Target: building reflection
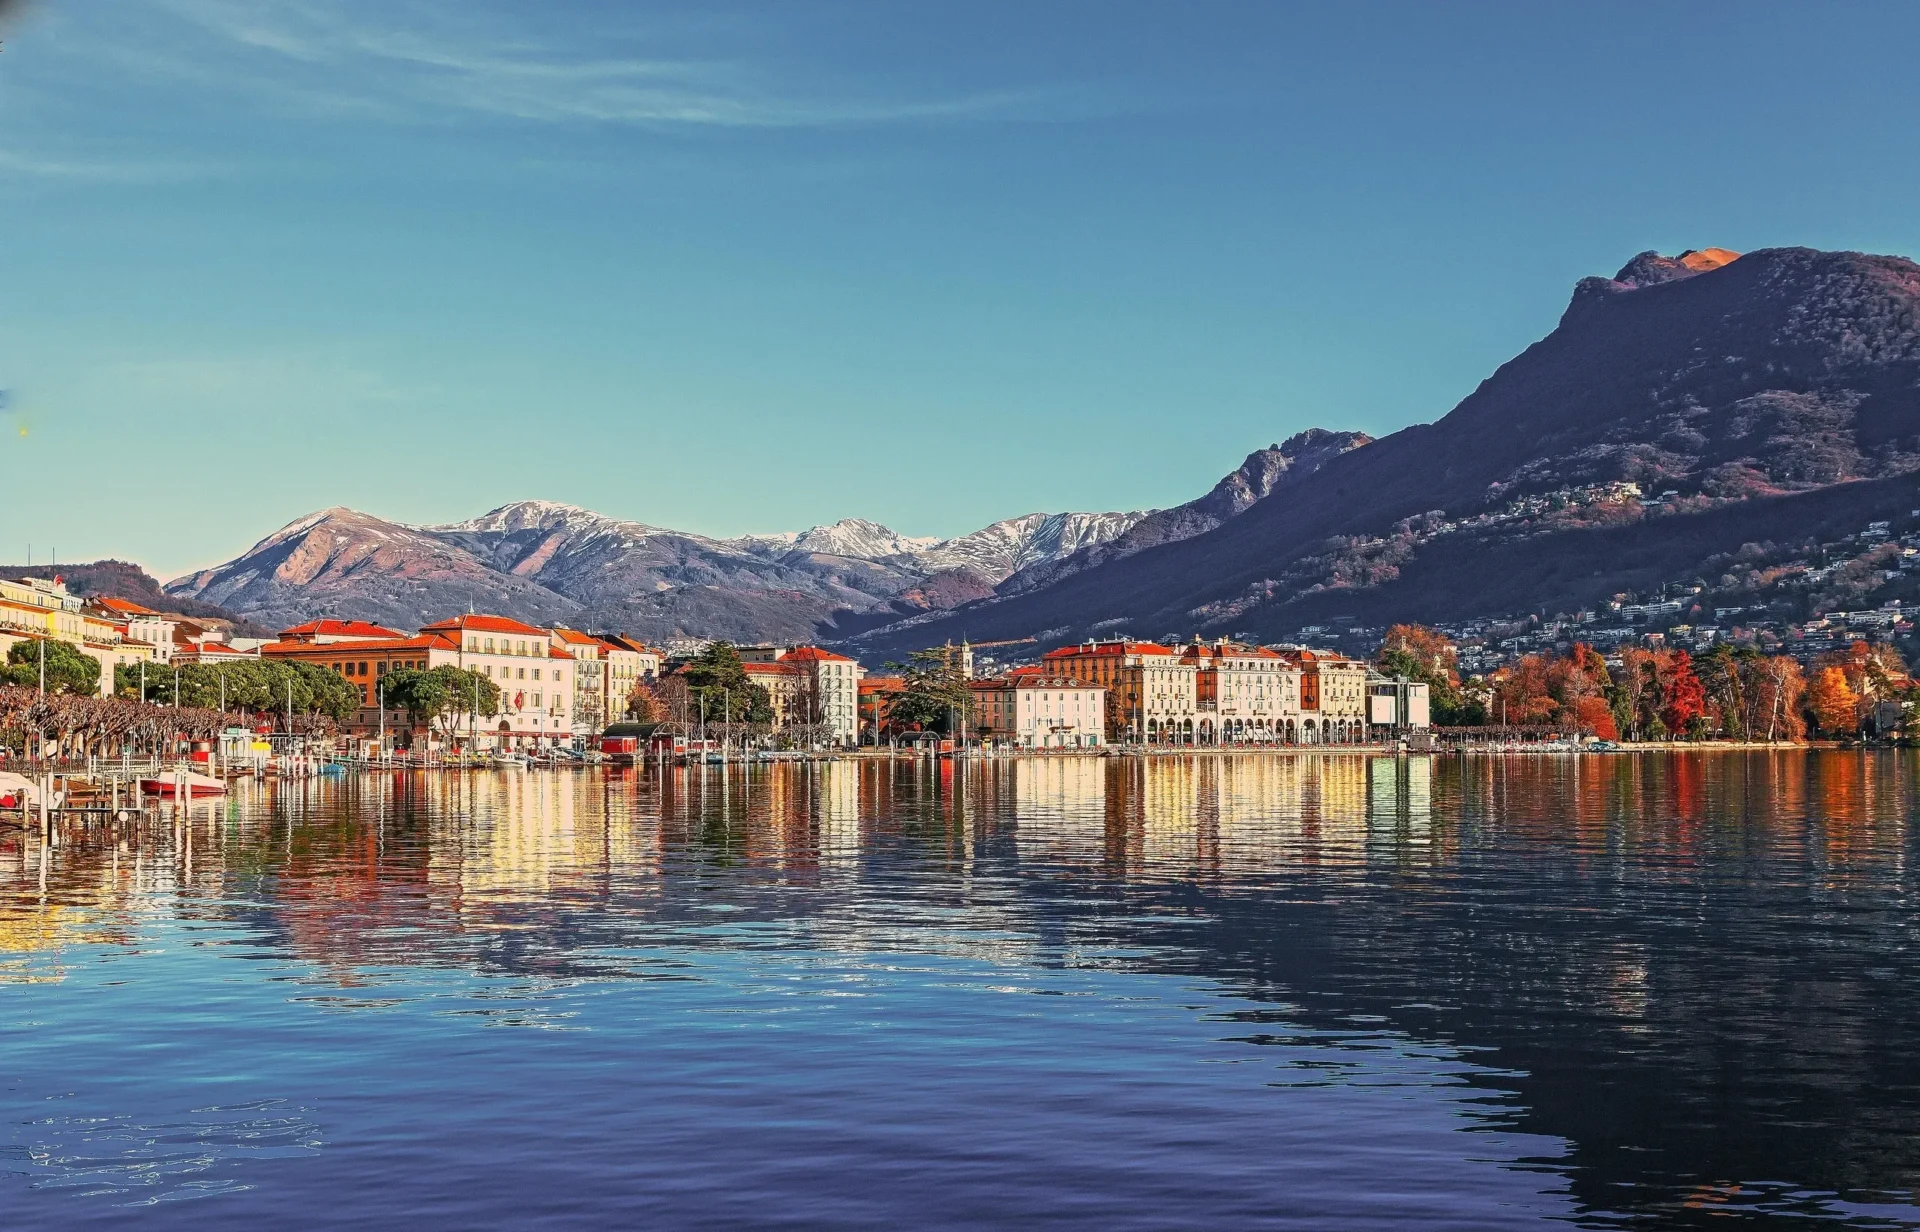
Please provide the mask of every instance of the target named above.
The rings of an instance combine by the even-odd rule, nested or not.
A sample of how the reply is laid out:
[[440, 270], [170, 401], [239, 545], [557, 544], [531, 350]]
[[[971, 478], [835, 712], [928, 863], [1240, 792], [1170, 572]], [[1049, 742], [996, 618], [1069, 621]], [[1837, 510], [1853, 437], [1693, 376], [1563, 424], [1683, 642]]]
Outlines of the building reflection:
[[1636, 1184], [1660, 1193], [1660, 1172], [1769, 1177], [1807, 1125], [1832, 1138], [1829, 1188], [1920, 1182], [1920, 956], [1909, 947], [1917, 760], [1912, 753], [1794, 752], [1568, 757], [1292, 756], [1034, 757], [967, 764], [866, 761], [571, 773], [406, 774], [246, 786], [216, 809], [126, 832], [63, 830], [51, 848], [34, 831], [0, 830], [0, 982], [55, 978], [87, 952], [138, 947], [157, 918], [226, 921], [307, 966], [306, 980], [354, 990], [383, 982], [394, 968], [447, 967], [518, 979], [632, 977], [696, 948], [778, 944], [858, 951], [932, 951], [1022, 963], [1110, 962], [1233, 986], [1304, 1027], [1335, 1035], [1357, 1021], [1485, 1055], [1513, 1124], [1576, 1143], [1574, 1180], [1597, 1210]]

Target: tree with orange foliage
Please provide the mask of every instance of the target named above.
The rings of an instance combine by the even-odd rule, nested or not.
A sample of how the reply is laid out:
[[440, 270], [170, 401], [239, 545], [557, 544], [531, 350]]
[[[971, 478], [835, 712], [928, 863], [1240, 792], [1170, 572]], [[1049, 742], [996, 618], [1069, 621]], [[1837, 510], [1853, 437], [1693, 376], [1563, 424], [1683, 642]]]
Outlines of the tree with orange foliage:
[[1497, 718], [1502, 722], [1518, 724], [1550, 722], [1560, 709], [1550, 690], [1551, 664], [1545, 656], [1530, 654], [1499, 670], [1494, 681]]
[[1388, 628], [1381, 644], [1382, 654], [1399, 652], [1409, 657], [1424, 673], [1442, 678], [1455, 685], [1459, 684], [1457, 648], [1450, 638], [1436, 630], [1416, 624], [1396, 624]]
[[1669, 732], [1677, 736], [1684, 733], [1698, 734], [1696, 721], [1703, 718], [1705, 711], [1705, 694], [1702, 684], [1693, 669], [1691, 657], [1685, 649], [1666, 652], [1658, 676], [1661, 688], [1661, 718]]
[[1477, 701], [1468, 699], [1461, 689], [1454, 643], [1441, 632], [1419, 625], [1399, 624], [1390, 627], [1383, 640], [1376, 662], [1377, 668], [1388, 677], [1403, 677], [1428, 684], [1432, 721], [1441, 727], [1484, 722], [1484, 713]]
[[1570, 709], [1572, 720], [1580, 730], [1602, 740], [1616, 741], [1620, 738], [1618, 728], [1611, 708], [1604, 696], [1588, 695], [1576, 699]]
[[1820, 729], [1830, 736], [1845, 736], [1857, 733], [1859, 726], [1859, 698], [1848, 682], [1845, 669], [1836, 665], [1830, 665], [1819, 669], [1807, 691], [1807, 703]]

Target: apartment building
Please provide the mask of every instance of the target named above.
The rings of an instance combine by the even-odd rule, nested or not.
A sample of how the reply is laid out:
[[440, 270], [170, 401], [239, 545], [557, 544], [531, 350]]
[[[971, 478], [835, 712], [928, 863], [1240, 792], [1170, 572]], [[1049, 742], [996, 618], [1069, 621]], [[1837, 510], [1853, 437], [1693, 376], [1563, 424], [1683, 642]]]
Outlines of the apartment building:
[[606, 648], [602, 654], [607, 664], [606, 678], [607, 706], [611, 721], [625, 716], [630, 699], [639, 683], [657, 680], [661, 673], [665, 657], [660, 651], [621, 634], [601, 634], [600, 640]]
[[1105, 688], [1072, 677], [1043, 675], [1039, 668], [1016, 669], [1001, 677], [971, 681], [969, 685], [973, 700], [971, 734], [980, 739], [1025, 748], [1085, 748], [1103, 745], [1106, 726]]
[[1298, 648], [1279, 652], [1299, 669], [1300, 742], [1306, 744], [1338, 744], [1359, 742], [1366, 738], [1368, 722], [1368, 668], [1365, 663], [1331, 651]]
[[1193, 665], [1196, 674], [1197, 742], [1206, 745], [1294, 743], [1300, 739], [1300, 669], [1275, 650], [1219, 639], [1213, 642], [1194, 642], [1181, 648], [1181, 663]]
[[856, 743], [859, 726], [859, 683], [863, 670], [855, 660], [812, 646], [785, 647], [759, 646], [738, 649], [743, 666], [778, 663], [794, 669], [788, 722], [823, 725], [828, 728], [835, 743], [848, 746]]
[[391, 636], [365, 640], [314, 636], [307, 626], [282, 631], [282, 639], [259, 648], [262, 657], [309, 664], [332, 672], [357, 685], [361, 694], [361, 708], [344, 724], [348, 734], [365, 735], [383, 728], [392, 734], [408, 729], [409, 715], [389, 706], [383, 718], [380, 704], [385, 700], [378, 681], [390, 672], [402, 669], [424, 671], [443, 666], [459, 666], [462, 657], [455, 639], [437, 634], [405, 635], [386, 630]]
[[51, 579], [30, 578], [17, 581], [0, 579], [0, 658], [19, 642], [45, 639], [68, 643], [100, 665], [99, 696], [112, 695], [115, 667], [153, 660], [152, 649], [144, 644], [128, 642], [125, 625], [98, 611], [89, 610], [90, 605], [67, 591], [63, 579], [57, 576]]
[[556, 627], [552, 632], [553, 646], [572, 655], [574, 688], [574, 735], [592, 735], [618, 717], [611, 709], [613, 700], [608, 677], [610, 647], [594, 636], [564, 627]]
[[500, 712], [486, 717], [479, 732], [505, 745], [545, 745], [569, 741], [573, 734], [574, 656], [556, 645], [553, 632], [500, 616], [468, 614], [422, 627], [421, 635], [446, 637], [456, 645], [455, 665], [493, 679], [500, 691]]
[[1197, 739], [1198, 702], [1196, 665], [1183, 661], [1178, 651], [1157, 643], [1117, 639], [1061, 648], [1043, 656], [1042, 671], [1045, 676], [1070, 678], [1105, 689], [1107, 717], [1105, 733], [1107, 741], [1191, 744]]

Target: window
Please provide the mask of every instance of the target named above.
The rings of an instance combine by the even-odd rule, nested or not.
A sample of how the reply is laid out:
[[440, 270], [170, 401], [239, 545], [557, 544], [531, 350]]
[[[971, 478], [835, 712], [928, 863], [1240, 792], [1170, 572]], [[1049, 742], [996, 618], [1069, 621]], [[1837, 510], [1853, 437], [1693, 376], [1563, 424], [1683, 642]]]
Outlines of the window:
[[518, 679], [525, 679], [526, 675], [526, 670], [525, 667], [518, 669]]
[[536, 709], [540, 708], [542, 704], [542, 695], [539, 691], [532, 694], [532, 707]]
[[532, 679], [536, 681], [540, 680], [540, 669], [536, 667], [532, 672]]
[[494, 643], [494, 639], [488, 638], [485, 642], [485, 649], [487, 653], [493, 653], [495, 648]]

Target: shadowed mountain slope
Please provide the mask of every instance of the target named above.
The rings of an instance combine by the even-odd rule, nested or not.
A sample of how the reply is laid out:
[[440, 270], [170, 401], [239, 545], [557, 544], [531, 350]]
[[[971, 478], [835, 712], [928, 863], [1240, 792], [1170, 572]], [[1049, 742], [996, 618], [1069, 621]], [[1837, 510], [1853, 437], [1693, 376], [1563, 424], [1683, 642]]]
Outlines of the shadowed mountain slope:
[[[878, 631], [860, 643], [873, 656], [962, 634], [985, 640], [1036, 633], [1050, 643], [1121, 628], [1147, 636], [1194, 631], [1282, 637], [1331, 605], [1346, 613], [1446, 560], [1445, 583], [1481, 614], [1597, 599], [1614, 584], [1603, 562], [1588, 585], [1535, 585], [1541, 556], [1475, 550], [1511, 539], [1527, 498], [1566, 492], [1591, 518], [1546, 519], [1539, 533], [1593, 528], [1646, 517], [1647, 500], [1590, 490], [1632, 482], [1649, 498], [1669, 492], [1650, 539], [1679, 538], [1702, 556], [1737, 549], [1744, 536], [1739, 517], [1714, 512], [1743, 501], [1905, 474], [1920, 466], [1920, 268], [1904, 258], [1790, 248], [1736, 255], [1715, 249], [1671, 258], [1642, 253], [1611, 279], [1583, 279], [1556, 329], [1495, 372], [1442, 420], [1408, 428], [1338, 457], [1209, 532], [1081, 571], [1039, 589], [970, 605], [911, 629]], [[1606, 552], [1614, 539], [1570, 541], [1566, 551]], [[1905, 501], [1897, 483], [1879, 492], [1886, 501]]]

